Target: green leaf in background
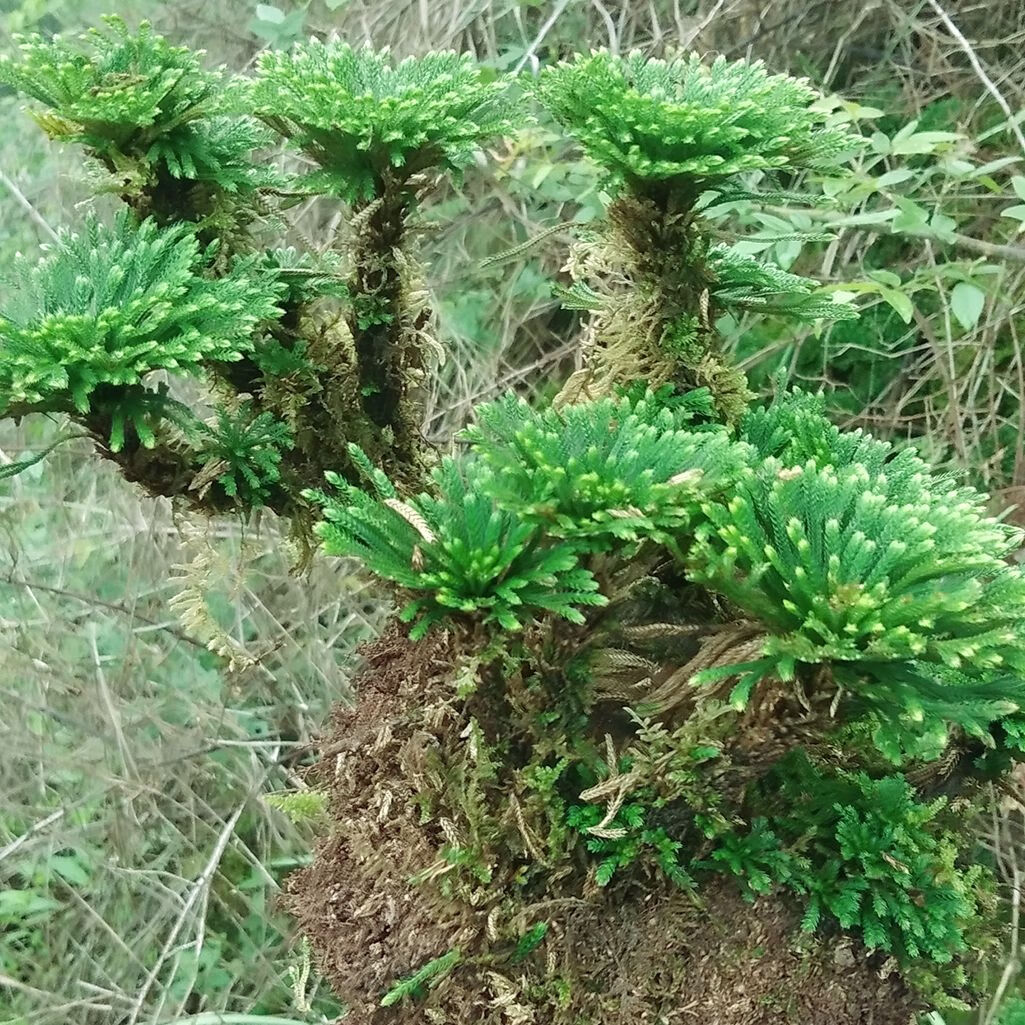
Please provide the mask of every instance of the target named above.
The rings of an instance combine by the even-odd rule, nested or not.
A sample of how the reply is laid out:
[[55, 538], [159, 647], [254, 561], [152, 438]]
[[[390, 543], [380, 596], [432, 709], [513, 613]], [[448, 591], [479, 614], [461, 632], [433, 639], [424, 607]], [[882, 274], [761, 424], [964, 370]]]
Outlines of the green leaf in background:
[[48, 859], [47, 868], [56, 873], [66, 882], [73, 886], [84, 887], [88, 885], [91, 877], [87, 864], [77, 856], [65, 855], [53, 855]]
[[[1005, 209], [1001, 212], [1001, 216], [1011, 218], [1025, 223], [1025, 203], [1020, 203]], [[1016, 175], [1011, 178], [1012, 187], [1016, 195], [1020, 199], [1025, 200], [1025, 176]]]
[[255, 15], [248, 28], [253, 34], [266, 41], [271, 48], [283, 49], [288, 47], [299, 39], [304, 34], [307, 11], [305, 6], [300, 6], [287, 12], [276, 6], [267, 4], [256, 4]]
[[882, 175], [876, 180], [875, 184], [878, 189], [886, 189], [902, 183], [916, 176], [915, 172], [908, 168], [898, 168], [887, 172]]
[[864, 225], [878, 224], [893, 220], [900, 214], [900, 210], [893, 208], [882, 210], [870, 211], [839, 218], [830, 222], [825, 226], [830, 229], [842, 227], [853, 227]]
[[942, 241], [950, 241], [951, 237], [955, 232], [957, 228], [957, 222], [939, 211], [935, 209], [929, 221], [929, 227], [937, 238]]
[[883, 269], [875, 269], [868, 271], [867, 276], [873, 280], [890, 287], [895, 288], [900, 288], [902, 284], [901, 279], [899, 275], [891, 271]]
[[922, 206], [904, 197], [894, 197], [894, 202], [900, 210], [899, 214], [892, 222], [893, 231], [912, 233], [920, 232], [928, 227], [929, 212]]
[[914, 307], [912, 301], [905, 293], [889, 287], [879, 287], [879, 294], [897, 313], [905, 323], [910, 323], [914, 314]]
[[895, 137], [891, 152], [896, 155], [919, 155], [932, 153], [941, 145], [958, 141], [961, 137], [958, 133], [939, 131], [930, 131], [911, 134], [899, 140]]
[[26, 924], [30, 921], [36, 921], [59, 909], [61, 904], [57, 901], [31, 890], [10, 889], [0, 891], [0, 925], [11, 925], [17, 923]]
[[955, 285], [951, 294], [951, 312], [965, 331], [973, 329], [978, 322], [984, 307], [986, 294], [983, 290], [969, 282], [962, 281]]
[[274, 6], [265, 4], [258, 4], [256, 7], [256, 17], [260, 20], [273, 25], [279, 25], [283, 23], [285, 19], [285, 12]]

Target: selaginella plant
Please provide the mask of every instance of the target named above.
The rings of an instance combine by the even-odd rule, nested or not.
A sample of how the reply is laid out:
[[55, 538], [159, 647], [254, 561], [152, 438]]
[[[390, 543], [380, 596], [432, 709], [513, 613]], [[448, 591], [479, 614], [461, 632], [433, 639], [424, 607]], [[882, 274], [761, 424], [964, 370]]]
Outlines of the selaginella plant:
[[[437, 345], [432, 338], [410, 223], [422, 198], [443, 174], [460, 171], [483, 142], [514, 127], [505, 80], [488, 76], [467, 57], [441, 53], [396, 64], [388, 55], [335, 43], [311, 43], [288, 54], [265, 54], [253, 79], [204, 68], [200, 55], [170, 44], [144, 24], [136, 33], [114, 17], [103, 28], [72, 39], [22, 38], [19, 53], [0, 58], [0, 80], [36, 101], [31, 113], [51, 138], [83, 144], [99, 191], [114, 193], [126, 203], [113, 228], [91, 219], [82, 232], [64, 231], [38, 265], [24, 259], [0, 306], [0, 411], [11, 417], [31, 412], [68, 413], [124, 471], [153, 494], [180, 498], [204, 511], [271, 509], [290, 518], [300, 536], [309, 536], [309, 507], [301, 491], [322, 481], [326, 469], [358, 477], [347, 448], [355, 442], [407, 486], [425, 482], [431, 458], [418, 429], [416, 403]], [[276, 244], [295, 201], [320, 196], [350, 204], [352, 245], [331, 236], [314, 252]], [[281, 137], [301, 151], [309, 173], [288, 177], [262, 156]], [[200, 397], [175, 383], [186, 376], [207, 385]]]
[[[293, 877], [289, 903], [354, 1023], [598, 1025], [680, 1021], [905, 1025], [919, 1008], [971, 998], [970, 978], [1000, 929], [990, 874], [976, 856], [971, 820], [1025, 747], [1025, 575], [1012, 559], [1022, 535], [988, 514], [985, 497], [932, 468], [913, 451], [831, 425], [817, 396], [792, 392], [758, 406], [716, 339], [716, 318], [732, 307], [816, 320], [857, 315], [822, 286], [711, 239], [701, 211], [777, 195], [797, 171], [837, 165], [859, 140], [831, 118], [808, 85], [750, 63], [592, 54], [544, 70], [532, 92], [607, 174], [608, 225], [578, 242], [566, 302], [594, 312], [584, 328], [585, 364], [544, 409], [512, 396], [478, 408], [452, 454], [435, 453], [422, 438], [422, 391], [435, 343], [413, 252], [412, 215], [438, 174], [460, 171], [485, 139], [509, 132], [520, 117], [503, 83], [451, 53], [403, 61], [329, 41], [262, 56], [254, 79], [228, 79], [149, 33], [116, 24], [79, 42], [28, 40], [0, 77], [46, 105], [38, 120], [54, 136], [83, 143], [127, 205], [112, 227], [96, 218], [52, 247], [0, 304], [0, 407], [9, 416], [62, 413], [83, 427], [131, 481], [209, 512], [267, 508], [315, 531], [327, 555], [359, 559], [398, 601], [398, 619], [366, 650], [356, 709], [340, 709], [309, 778], [324, 831], [311, 866]], [[351, 208], [350, 242], [326, 238], [322, 252], [267, 246], [268, 210], [296, 195], [323, 195]], [[304, 154], [304, 174], [270, 173], [254, 154], [260, 138], [251, 117]]]

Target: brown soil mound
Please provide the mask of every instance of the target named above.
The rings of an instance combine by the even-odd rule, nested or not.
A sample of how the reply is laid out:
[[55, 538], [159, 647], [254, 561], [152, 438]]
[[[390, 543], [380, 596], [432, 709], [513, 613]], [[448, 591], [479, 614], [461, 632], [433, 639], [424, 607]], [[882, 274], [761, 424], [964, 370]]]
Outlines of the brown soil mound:
[[704, 1025], [910, 1025], [919, 1008], [897, 973], [882, 977], [878, 960], [848, 938], [812, 941], [800, 934], [798, 912], [785, 899], [763, 897], [753, 904], [745, 902], [730, 879], [706, 883], [700, 890], [703, 909], [695, 909], [688, 895], [677, 892], [649, 902], [639, 899], [595, 920], [593, 912], [580, 912], [569, 919], [574, 938], [572, 958], [581, 964], [581, 974], [589, 985], [604, 988], [595, 1025], [622, 1025], [700, 1022]]
[[[777, 897], [746, 903], [731, 880], [712, 880], [701, 887], [698, 897], [654, 880], [596, 890], [573, 865], [553, 873], [544, 891], [519, 892], [513, 867], [524, 860], [511, 825], [509, 849], [494, 856], [494, 879], [505, 879], [498, 900], [458, 900], [449, 889], [448, 865], [437, 854], [447, 842], [457, 847], [459, 809], [424, 808], [424, 794], [436, 793], [453, 808], [451, 751], [466, 738], [465, 707], [450, 686], [456, 643], [445, 635], [413, 645], [395, 628], [367, 647], [359, 680], [360, 706], [336, 710], [313, 780], [330, 792], [333, 831], [320, 842], [313, 864], [290, 880], [289, 906], [310, 939], [321, 969], [349, 1008], [346, 1025], [421, 1025], [686, 1025], [908, 1025], [918, 1007], [898, 974], [882, 975], [879, 960], [847, 937], [811, 940], [800, 933], [798, 909]], [[386, 1007], [380, 1000], [398, 982], [456, 948], [462, 960], [416, 994]], [[536, 949], [517, 959], [508, 940], [544, 920], [549, 930]], [[499, 790], [498, 804], [516, 806]]]

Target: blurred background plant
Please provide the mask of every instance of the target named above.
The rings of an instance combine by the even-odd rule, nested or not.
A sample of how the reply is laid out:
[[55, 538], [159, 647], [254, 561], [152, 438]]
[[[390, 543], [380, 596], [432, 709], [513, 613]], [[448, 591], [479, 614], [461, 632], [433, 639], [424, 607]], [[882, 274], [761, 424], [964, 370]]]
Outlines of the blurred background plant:
[[[0, 436], [0, 1025], [126, 1025], [225, 1022], [283, 1025], [323, 1022], [340, 1010], [315, 977], [289, 921], [273, 907], [284, 876], [308, 856], [310, 823], [272, 795], [297, 785], [295, 770], [333, 701], [345, 698], [353, 648], [383, 619], [379, 600], [351, 566], [320, 560], [300, 579], [289, 572], [296, 557], [274, 520], [198, 522], [136, 492], [57, 425], [30, 423]], [[176, 41], [207, 47], [209, 62], [246, 70], [261, 50], [332, 32], [404, 54], [448, 47], [470, 51], [497, 71], [531, 72], [586, 45], [659, 54], [672, 47], [763, 58], [772, 70], [808, 75], [866, 137], [853, 184], [812, 176], [804, 182], [822, 201], [795, 208], [784, 193], [769, 214], [733, 200], [744, 230], [721, 239], [854, 297], [861, 319], [781, 331], [771, 317], [751, 312], [722, 325], [757, 389], [768, 390], [777, 377], [825, 391], [836, 420], [913, 442], [993, 491], [1000, 510], [1025, 501], [1025, 10], [1017, 0], [596, 0], [216, 0], [0, 0], [0, 49], [9, 50], [18, 31], [75, 31], [114, 11], [131, 23], [144, 16]], [[513, 391], [533, 399], [549, 396], [576, 366], [579, 314], [561, 304], [569, 248], [604, 208], [600, 180], [572, 143], [545, 120], [491, 149], [490, 160], [424, 210], [424, 256], [446, 358], [430, 399], [429, 434], [444, 443], [465, 421], [473, 404]], [[0, 94], [0, 276], [14, 257], [52, 239], [52, 226], [85, 218], [86, 172], [77, 154], [48, 145], [9, 92]], [[1010, 801], [979, 838], [1002, 878], [1012, 930], [1006, 958], [990, 982], [991, 1000], [969, 1017], [929, 1015], [926, 1025], [1019, 1025], [1025, 1018], [1019, 987], [1018, 927], [1025, 813]], [[304, 207], [290, 242], [304, 246], [338, 224], [337, 211], [321, 199]], [[3, 466], [48, 450], [56, 450], [16, 478], [4, 479]]]

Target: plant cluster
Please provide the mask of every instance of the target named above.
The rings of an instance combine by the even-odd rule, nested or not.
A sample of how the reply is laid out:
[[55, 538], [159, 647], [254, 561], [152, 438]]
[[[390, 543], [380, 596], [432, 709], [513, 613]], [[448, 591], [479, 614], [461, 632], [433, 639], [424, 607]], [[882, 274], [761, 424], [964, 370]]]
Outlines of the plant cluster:
[[403, 501], [383, 472], [367, 465], [365, 454], [354, 448], [352, 459], [368, 472], [375, 494], [370, 494], [330, 473], [329, 478], [341, 495], [337, 498], [313, 491], [309, 496], [323, 505], [325, 519], [317, 528], [327, 551], [338, 556], [358, 556], [376, 574], [416, 596], [405, 605], [400, 615], [404, 621], [418, 620], [412, 636], [421, 638], [431, 626], [454, 614], [481, 614], [484, 621], [512, 631], [547, 610], [578, 624], [585, 620], [578, 606], [604, 604], [592, 575], [578, 565], [578, 553], [568, 544], [550, 543], [527, 522], [497, 507], [488, 492], [488, 481], [478, 464], [463, 465], [446, 458], [431, 474], [437, 491]]
[[753, 819], [747, 832], [729, 831], [719, 838], [711, 857], [742, 879], [754, 894], [766, 892], [776, 883], [793, 891], [806, 901], [802, 928], [813, 932], [826, 917], [845, 929], [859, 930], [868, 946], [896, 955], [905, 963], [923, 958], [945, 965], [967, 949], [964, 926], [974, 919], [982, 868], [978, 865], [968, 868], [958, 863], [959, 838], [943, 797], [924, 802], [901, 774], [873, 778], [863, 771], [827, 773], [799, 753], [778, 766], [767, 782], [763, 795], [771, 810], [766, 817]]
[[[599, 51], [545, 69], [537, 89], [543, 104], [609, 176], [616, 197], [609, 211], [609, 230], [600, 244], [587, 247], [577, 262], [575, 289], [585, 307], [598, 310], [595, 359], [566, 384], [564, 395], [571, 399], [641, 379], [653, 388], [670, 382], [710, 387], [719, 413], [729, 420], [742, 415], [749, 397], [744, 380], [717, 353], [714, 324], [723, 310], [755, 309], [810, 320], [844, 320], [857, 313], [809, 280], [756, 261], [727, 245], [710, 245], [700, 214], [720, 203], [759, 197], [748, 182], [753, 173], [833, 166], [860, 141], [829, 115], [807, 83], [784, 75], [770, 76], [761, 64], [718, 59], [708, 66], [696, 54], [653, 61], [636, 52], [622, 57]], [[588, 279], [619, 280], [623, 289], [604, 297], [592, 293]]]
[[615, 539], [629, 542], [643, 537], [666, 538], [685, 527], [700, 495], [726, 486], [740, 469], [740, 454], [732, 450], [725, 432], [718, 430], [689, 430], [679, 424], [690, 419], [695, 409], [707, 412], [708, 393], [691, 393], [673, 408], [664, 407], [651, 392], [638, 399], [606, 400], [553, 410], [535, 411], [516, 397], [477, 408], [477, 424], [465, 432], [465, 438], [490, 471], [488, 489], [500, 505], [556, 536], [603, 548]]
[[[431, 176], [459, 170], [487, 138], [515, 126], [503, 78], [488, 79], [467, 55], [435, 54], [394, 64], [389, 54], [318, 41], [263, 57], [255, 79], [204, 68], [200, 53], [172, 45], [144, 23], [134, 32], [115, 17], [76, 38], [22, 37], [17, 55], [0, 58], [0, 80], [36, 102], [35, 118], [51, 137], [81, 144], [105, 176], [98, 189], [116, 192], [127, 206], [111, 229], [91, 217], [80, 234], [64, 232], [36, 268], [24, 259], [0, 315], [0, 409], [12, 417], [32, 412], [69, 412], [117, 461], [126, 475], [155, 494], [181, 497], [206, 510], [270, 508], [290, 516], [301, 535], [309, 532], [309, 515], [301, 493], [334, 468], [358, 477], [346, 445], [357, 442], [404, 482], [423, 482], [430, 461], [413, 397], [422, 386], [433, 345], [407, 223]], [[332, 238], [320, 253], [265, 246], [267, 214], [283, 218], [294, 197], [323, 193], [353, 205], [355, 245], [343, 252]], [[279, 137], [321, 162], [319, 172], [288, 178], [259, 156]], [[184, 375], [201, 379], [212, 393], [213, 417], [177, 383]], [[169, 391], [152, 375], [171, 374]]]
[[[640, 881], [668, 915], [662, 940], [675, 950], [678, 906], [662, 887], [700, 893], [713, 877], [738, 877], [749, 896], [787, 892], [803, 906], [803, 928], [852, 930], [866, 949], [890, 956], [935, 999], [955, 997], [965, 984], [966, 930], [977, 930], [986, 872], [967, 863], [963, 820], [929, 792], [960, 758], [979, 779], [1016, 759], [1025, 639], [1016, 626], [1025, 610], [1025, 575], [1008, 561], [1022, 535], [988, 514], [984, 496], [933, 470], [914, 451], [832, 426], [815, 395], [781, 395], [767, 407], [750, 407], [737, 372], [714, 352], [714, 311], [735, 306], [803, 318], [848, 318], [854, 311], [798, 277], [706, 240], [701, 227], [702, 194], [748, 195], [741, 172], [828, 163], [853, 141], [817, 108], [807, 88], [751, 67], [594, 56], [543, 73], [539, 94], [616, 182], [609, 235], [570, 293], [596, 315], [593, 359], [549, 408], [535, 409], [512, 397], [477, 408], [460, 456], [446, 461], [425, 493], [405, 498], [366, 460], [370, 489], [343, 482], [340, 497], [318, 493], [326, 552], [358, 557], [408, 599], [401, 618], [416, 621], [412, 647], [454, 643], [470, 659], [459, 672], [398, 689], [418, 712], [408, 734], [388, 738], [373, 758], [387, 779], [406, 773], [409, 798], [446, 838], [414, 875], [428, 932], [450, 912], [469, 930], [474, 906], [493, 908], [477, 960], [460, 941], [459, 995], [485, 985], [512, 946], [521, 892], [577, 901], [602, 890], [624, 903]], [[362, 826], [375, 804], [343, 777], [333, 784], [353, 837], [334, 834], [331, 857], [379, 874], [387, 862], [364, 853], [381, 844], [415, 848], [425, 839], [403, 824]], [[562, 1020], [603, 1021], [603, 997], [561, 985], [517, 998]], [[417, 771], [405, 745], [426, 729], [438, 745], [427, 772]], [[341, 973], [342, 994], [358, 1000], [388, 983]], [[408, 1002], [444, 1015], [460, 1003], [439, 990]], [[299, 904], [306, 925], [337, 944], [340, 935]], [[439, 935], [435, 957], [467, 934], [453, 927]], [[607, 943], [589, 932], [598, 977]], [[558, 552], [573, 584], [551, 572]], [[662, 1006], [657, 985], [643, 1006]], [[315, 866], [308, 885], [326, 882]]]
[[984, 735], [988, 723], [1017, 711], [1023, 697], [1021, 636], [1016, 627], [1025, 592], [1025, 578], [1005, 561], [1021, 544], [1022, 532], [993, 519], [985, 510], [985, 496], [931, 471], [912, 449], [896, 452], [891, 445], [856, 432], [842, 434], [802, 395], [753, 415], [744, 433], [754, 444], [760, 460], [740, 481], [726, 505], [705, 506], [709, 521], [699, 529], [687, 561], [689, 577], [725, 596], [740, 612], [770, 626], [762, 657], [746, 666], [732, 697], [742, 706], [756, 683], [768, 677], [792, 681], [800, 665], [828, 663], [834, 682], [866, 705], [881, 722], [876, 741], [895, 759], [905, 750], [942, 749], [948, 735], [936, 723], [951, 722], [970, 734]]
[[[358, 453], [371, 490], [338, 481], [341, 496], [316, 495], [326, 517], [319, 530], [329, 554], [354, 556], [409, 597], [400, 618], [417, 621], [411, 637], [422, 645], [432, 628], [452, 630], [492, 656], [477, 656], [466, 714], [484, 716], [485, 692], [509, 708], [476, 743], [489, 773], [465, 764], [461, 740], [445, 752], [441, 778], [473, 779], [483, 790], [472, 818], [481, 835], [444, 856], [472, 903], [498, 888], [492, 866], [503, 844], [515, 851], [533, 837], [518, 871], [530, 880], [576, 860], [588, 885], [611, 890], [639, 877], [699, 891], [711, 873], [737, 876], [751, 895], [783, 890], [804, 904], [803, 927], [839, 926], [905, 965], [948, 965], [967, 951], [962, 935], [976, 923], [984, 870], [962, 864], [965, 837], [945, 798], [927, 799], [897, 770], [936, 763], [967, 743], [1014, 759], [1025, 642], [1014, 626], [1025, 613], [1025, 574], [1004, 562], [1021, 535], [985, 513], [983, 496], [931, 471], [915, 452], [832, 426], [815, 398], [797, 392], [753, 411], [732, 431], [694, 415], [709, 408], [701, 392], [662, 406], [650, 392], [539, 410], [511, 398], [480, 408], [463, 456], [443, 462], [430, 491], [406, 499]], [[500, 825], [508, 791], [523, 794], [520, 840]], [[564, 645], [539, 641], [532, 633], [554, 616], [572, 623]], [[662, 727], [608, 725], [615, 706], [653, 717]], [[438, 816], [456, 817], [452, 795], [426, 784]], [[600, 755], [603, 727], [622, 737], [623, 750]], [[528, 766], [513, 771], [509, 752], [529, 749]], [[956, 963], [943, 984], [957, 991], [965, 977]]]
[[[954, 996], [964, 987], [965, 929], [978, 929], [985, 879], [963, 830], [979, 781], [1022, 756], [1025, 572], [1010, 561], [1022, 535], [988, 514], [984, 496], [933, 470], [917, 453], [830, 424], [817, 398], [796, 392], [753, 407], [743, 373], [720, 351], [715, 320], [731, 307], [815, 320], [848, 318], [853, 310], [807, 280], [710, 241], [708, 203], [754, 197], [749, 174], [831, 165], [855, 142], [808, 86], [750, 63], [590, 55], [543, 72], [536, 93], [612, 180], [607, 229], [575, 252], [574, 304], [595, 310], [584, 364], [547, 409], [510, 397], [478, 408], [457, 454], [437, 457], [422, 438], [422, 396], [433, 339], [411, 248], [412, 215], [433, 173], [457, 171], [485, 139], [514, 125], [504, 90], [467, 59], [446, 53], [402, 62], [330, 41], [263, 56], [257, 76], [222, 91], [317, 164], [291, 191], [345, 199], [353, 209], [351, 243], [320, 254], [266, 248], [243, 215], [210, 246], [214, 222], [183, 209], [139, 220], [166, 193], [149, 177], [112, 233], [94, 223], [42, 261], [0, 321], [0, 393], [6, 413], [67, 411], [120, 460], [128, 478], [210, 509], [264, 507], [311, 520], [327, 554], [357, 559], [398, 598], [400, 623], [368, 652], [364, 707], [341, 713], [325, 765], [312, 771], [333, 828], [293, 887], [292, 906], [356, 1021], [415, 1020], [587, 1024], [673, 1017], [686, 981], [709, 964], [698, 898], [737, 877], [767, 926], [827, 926], [851, 931], [858, 948], [852, 972], [813, 944], [802, 984], [783, 938], [766, 955], [818, 1022], [807, 984], [869, 990], [890, 1015], [919, 1007], [914, 979]], [[182, 54], [116, 30], [117, 72], [89, 57], [75, 83], [163, 60], [182, 75], [124, 80], [116, 138], [82, 137], [100, 161], [161, 159], [169, 175], [195, 167], [156, 143], [213, 115], [205, 78]], [[64, 44], [32, 43], [20, 88], [64, 75]], [[179, 370], [206, 379], [215, 408], [203, 416], [153, 373]], [[718, 982], [696, 996], [706, 1010], [744, 977], [745, 964], [719, 951]], [[890, 989], [878, 985], [879, 951], [899, 967]], [[860, 1004], [840, 1025], [873, 1017]], [[953, 815], [938, 786], [961, 802]]]

